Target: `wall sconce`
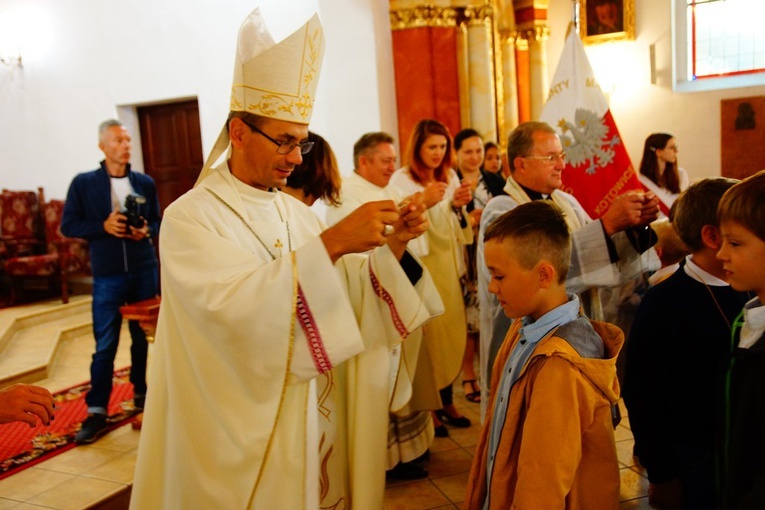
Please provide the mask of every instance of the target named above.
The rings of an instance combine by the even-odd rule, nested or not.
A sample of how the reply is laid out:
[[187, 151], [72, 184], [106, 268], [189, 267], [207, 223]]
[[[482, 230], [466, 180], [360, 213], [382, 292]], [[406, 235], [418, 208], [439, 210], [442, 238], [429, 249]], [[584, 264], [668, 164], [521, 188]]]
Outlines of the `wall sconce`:
[[10, 67], [16, 67], [21, 68], [23, 67], [22, 62], [22, 58], [20, 52], [21, 51], [17, 51], [17, 55], [15, 56], [0, 53], [0, 63], [1, 63]]

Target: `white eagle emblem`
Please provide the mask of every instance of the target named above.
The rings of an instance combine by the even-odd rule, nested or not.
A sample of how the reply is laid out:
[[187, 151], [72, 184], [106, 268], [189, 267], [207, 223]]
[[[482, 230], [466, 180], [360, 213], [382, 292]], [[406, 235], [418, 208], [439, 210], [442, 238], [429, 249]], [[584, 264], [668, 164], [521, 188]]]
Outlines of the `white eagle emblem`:
[[618, 146], [621, 142], [618, 136], [614, 136], [610, 139], [607, 138], [608, 126], [592, 110], [576, 109], [573, 124], [563, 119], [558, 122], [558, 126], [562, 132], [560, 137], [568, 162], [574, 167], [586, 164], [585, 172], [590, 175], [595, 175], [598, 167], [603, 168], [612, 163], [615, 155], [614, 147]]

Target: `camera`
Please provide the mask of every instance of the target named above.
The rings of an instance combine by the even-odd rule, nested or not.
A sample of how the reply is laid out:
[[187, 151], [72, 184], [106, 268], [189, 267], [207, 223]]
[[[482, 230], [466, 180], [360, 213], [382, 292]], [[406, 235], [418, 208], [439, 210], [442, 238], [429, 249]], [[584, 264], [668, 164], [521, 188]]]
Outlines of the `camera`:
[[146, 203], [146, 198], [137, 194], [128, 194], [125, 199], [125, 211], [122, 213], [127, 217], [126, 224], [129, 226], [136, 228], [143, 228], [145, 222], [143, 217], [139, 213], [140, 205]]

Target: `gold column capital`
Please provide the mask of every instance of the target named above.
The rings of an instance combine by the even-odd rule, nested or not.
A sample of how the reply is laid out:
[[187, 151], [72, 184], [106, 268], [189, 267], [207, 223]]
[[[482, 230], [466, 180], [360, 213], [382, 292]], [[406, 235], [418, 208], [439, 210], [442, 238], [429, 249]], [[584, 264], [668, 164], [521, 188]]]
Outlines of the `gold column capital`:
[[458, 14], [456, 9], [449, 7], [440, 7], [433, 5], [423, 5], [412, 8], [400, 9], [390, 11], [390, 17], [391, 27], [392, 31], [416, 28], [427, 27], [456, 27]]
[[512, 29], [503, 29], [499, 31], [499, 36], [501, 41], [505, 43], [511, 44], [515, 44], [520, 37], [519, 31]]
[[465, 21], [469, 26], [478, 25], [485, 25], [490, 26], [494, 16], [494, 11], [491, 5], [485, 5], [481, 6], [471, 6], [465, 7], [463, 14]]
[[542, 42], [546, 41], [549, 37], [550, 31], [548, 27], [544, 26], [536, 26], [529, 28], [525, 29], [520, 32], [521, 38], [527, 41]]

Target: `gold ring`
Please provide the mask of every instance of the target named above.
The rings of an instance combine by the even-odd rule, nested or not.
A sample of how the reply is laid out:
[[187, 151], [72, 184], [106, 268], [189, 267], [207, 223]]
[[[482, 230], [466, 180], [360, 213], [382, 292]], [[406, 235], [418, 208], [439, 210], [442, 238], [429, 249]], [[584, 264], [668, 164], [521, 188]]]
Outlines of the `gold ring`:
[[383, 236], [387, 236], [385, 237], [392, 235], [394, 232], [395, 231], [393, 226], [389, 224], [386, 224], [383, 230]]

